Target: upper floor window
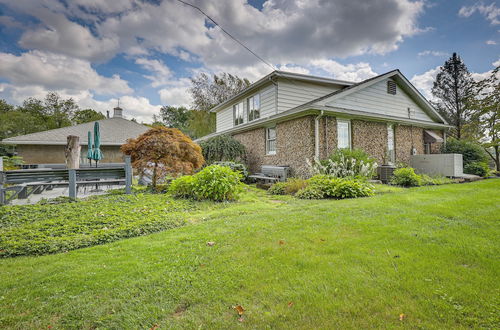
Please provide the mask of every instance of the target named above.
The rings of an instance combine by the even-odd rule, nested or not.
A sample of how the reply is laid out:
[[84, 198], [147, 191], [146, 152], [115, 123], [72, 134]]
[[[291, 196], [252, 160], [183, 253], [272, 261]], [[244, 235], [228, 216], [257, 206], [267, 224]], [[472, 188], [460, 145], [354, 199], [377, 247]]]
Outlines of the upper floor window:
[[276, 129], [275, 127], [271, 127], [266, 129], [266, 153], [272, 155], [276, 154]]
[[248, 121], [251, 121], [260, 118], [260, 96], [261, 95], [257, 94], [247, 99], [247, 103], [248, 107], [247, 106], [248, 112]]
[[351, 147], [351, 124], [349, 120], [347, 120], [337, 119], [337, 126], [338, 148], [341, 149], [350, 149]]
[[238, 125], [242, 124], [244, 121], [244, 111], [243, 102], [241, 102], [239, 103], [234, 105], [233, 108], [233, 112], [234, 124], [235, 126]]

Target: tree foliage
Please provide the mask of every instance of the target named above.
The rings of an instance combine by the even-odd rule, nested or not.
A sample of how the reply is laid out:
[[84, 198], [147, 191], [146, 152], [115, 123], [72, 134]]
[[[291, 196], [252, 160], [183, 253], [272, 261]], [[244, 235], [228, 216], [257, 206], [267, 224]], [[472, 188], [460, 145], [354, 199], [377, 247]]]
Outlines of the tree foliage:
[[184, 107], [166, 106], [162, 106], [160, 110], [160, 119], [163, 124], [167, 127], [172, 128], [176, 128], [182, 131], [183, 133], [188, 134], [188, 129], [189, 123], [191, 116], [191, 111]]
[[232, 137], [228, 135], [220, 135], [200, 142], [200, 145], [202, 149], [203, 155], [207, 163], [211, 164], [215, 162], [226, 161], [232, 161], [241, 162], [245, 160], [246, 152], [244, 145]]
[[189, 91], [193, 99], [193, 109], [196, 110], [208, 111], [209, 110], [218, 104], [223, 102], [246, 88], [250, 85], [250, 81], [245, 78], [241, 78], [235, 75], [224, 73], [211, 77], [204, 73], [198, 74], [198, 76], [191, 78], [192, 86]]
[[131, 156], [132, 166], [141, 173], [152, 172], [152, 186], [156, 187], [157, 182], [168, 174], [176, 175], [183, 174], [189, 174], [203, 165], [204, 161], [200, 146], [195, 143], [187, 136], [177, 129], [158, 126], [150, 129], [135, 139], [129, 139], [126, 144], [122, 145], [121, 149], [124, 154]]
[[84, 109], [82, 110], [76, 110], [73, 115], [72, 118], [72, 123], [76, 125], [76, 124], [80, 124], [99, 120], [106, 119], [106, 115], [105, 117], [101, 112], [96, 111], [92, 109]]
[[439, 100], [435, 104], [438, 111], [454, 128], [452, 135], [459, 139], [463, 137], [464, 125], [470, 120], [472, 113], [471, 109], [468, 105], [467, 101], [471, 94], [473, 80], [470, 73], [461, 58], [455, 52], [444, 64], [436, 77], [432, 90], [433, 96]]
[[496, 171], [500, 170], [500, 66], [497, 67], [484, 79], [474, 83], [473, 88], [474, 92], [470, 100], [470, 106], [474, 111], [471, 123], [472, 129], [476, 134], [477, 138], [483, 145], [486, 151], [495, 163]]

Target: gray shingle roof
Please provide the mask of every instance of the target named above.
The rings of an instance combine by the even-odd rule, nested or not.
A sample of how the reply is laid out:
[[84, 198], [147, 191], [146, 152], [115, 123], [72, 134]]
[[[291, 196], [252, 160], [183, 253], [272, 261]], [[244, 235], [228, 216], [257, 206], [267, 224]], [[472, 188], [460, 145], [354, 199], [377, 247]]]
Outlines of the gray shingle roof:
[[[88, 131], [91, 131], [93, 136], [94, 121], [87, 123], [39, 132], [4, 139], [1, 143], [8, 144], [22, 144], [45, 145], [66, 145], [67, 135], [75, 135], [80, 137], [80, 144], [87, 145], [87, 141]], [[123, 118], [116, 117], [107, 119], [99, 120], [101, 140], [101, 145], [120, 145], [124, 143], [130, 138], [135, 138], [149, 129], [149, 127]]]

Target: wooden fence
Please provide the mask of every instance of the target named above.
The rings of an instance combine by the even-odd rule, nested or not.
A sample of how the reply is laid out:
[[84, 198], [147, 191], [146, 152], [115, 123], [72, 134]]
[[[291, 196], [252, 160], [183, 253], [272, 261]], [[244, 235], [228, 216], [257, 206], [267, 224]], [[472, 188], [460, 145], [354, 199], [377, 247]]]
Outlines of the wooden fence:
[[[132, 176], [132, 172], [130, 156], [125, 156], [125, 163], [120, 166], [91, 168], [69, 169], [35, 169], [21, 170], [3, 171], [3, 160], [0, 156], [0, 205], [6, 204], [15, 198], [26, 198], [32, 194], [40, 194], [46, 190], [50, 190], [58, 186], [69, 186], [69, 198], [77, 198], [78, 187], [83, 186], [89, 186], [119, 184], [125, 184], [125, 193], [131, 194]], [[14, 192], [8, 196], [9, 191]]]

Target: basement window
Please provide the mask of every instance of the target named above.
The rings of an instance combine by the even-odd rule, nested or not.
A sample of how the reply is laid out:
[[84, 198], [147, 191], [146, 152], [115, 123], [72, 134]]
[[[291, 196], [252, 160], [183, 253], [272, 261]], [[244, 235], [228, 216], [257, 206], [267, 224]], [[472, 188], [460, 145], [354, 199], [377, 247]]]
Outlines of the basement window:
[[396, 83], [394, 81], [390, 80], [388, 80], [387, 83], [387, 93], [392, 95], [396, 95]]

